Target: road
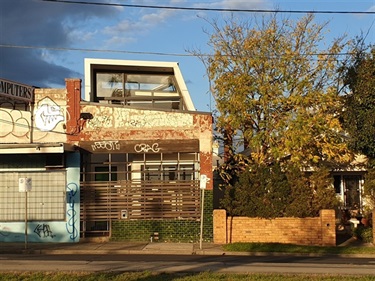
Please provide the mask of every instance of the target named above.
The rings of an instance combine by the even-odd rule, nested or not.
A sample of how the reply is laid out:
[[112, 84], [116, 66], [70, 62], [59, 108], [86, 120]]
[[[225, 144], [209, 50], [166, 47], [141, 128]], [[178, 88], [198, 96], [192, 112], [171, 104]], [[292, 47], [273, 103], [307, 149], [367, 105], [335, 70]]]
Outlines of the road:
[[207, 271], [225, 273], [295, 273], [318, 274], [348, 274], [375, 275], [375, 259], [367, 258], [348, 258], [333, 256], [312, 257], [300, 256], [230, 256], [226, 255], [220, 256], [180, 255], [137, 255], [130, 254], [126, 255], [0, 255], [0, 271], [58, 271], [117, 272], [138, 271], [165, 272], [203, 272]]

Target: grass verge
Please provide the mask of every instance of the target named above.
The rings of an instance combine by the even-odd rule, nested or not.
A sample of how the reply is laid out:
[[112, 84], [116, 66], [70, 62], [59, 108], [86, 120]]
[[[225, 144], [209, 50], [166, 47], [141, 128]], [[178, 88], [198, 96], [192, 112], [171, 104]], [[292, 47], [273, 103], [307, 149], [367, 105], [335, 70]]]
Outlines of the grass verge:
[[273, 243], [232, 243], [230, 244], [223, 245], [223, 249], [226, 251], [241, 252], [267, 252], [290, 253], [329, 254], [375, 254], [375, 247], [371, 246], [367, 247], [361, 246], [345, 246], [339, 247], [335, 246], [331, 247], [321, 246], [306, 246], [289, 244]]

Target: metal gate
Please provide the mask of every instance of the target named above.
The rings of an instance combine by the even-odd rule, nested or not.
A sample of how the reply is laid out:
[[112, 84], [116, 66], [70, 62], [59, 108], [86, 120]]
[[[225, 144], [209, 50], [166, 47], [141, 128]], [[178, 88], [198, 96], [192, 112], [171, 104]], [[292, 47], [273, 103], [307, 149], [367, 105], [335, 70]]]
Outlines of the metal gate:
[[185, 181], [142, 181], [90, 182], [81, 182], [81, 237], [98, 236], [111, 236], [111, 222], [115, 220], [150, 220], [173, 219], [190, 219], [197, 220], [200, 216], [200, 192], [198, 180], [189, 180]]

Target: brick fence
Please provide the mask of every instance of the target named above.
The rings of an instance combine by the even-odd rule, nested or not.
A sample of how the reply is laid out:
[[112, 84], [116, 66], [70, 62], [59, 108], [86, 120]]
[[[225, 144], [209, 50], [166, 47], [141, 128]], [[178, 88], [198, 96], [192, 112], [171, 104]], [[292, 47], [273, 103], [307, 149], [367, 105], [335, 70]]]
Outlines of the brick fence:
[[284, 244], [336, 246], [335, 214], [335, 210], [320, 210], [320, 217], [306, 218], [280, 218], [270, 219], [243, 217], [227, 217], [226, 211], [221, 209], [215, 209], [213, 219], [214, 243], [223, 244], [241, 242], [285, 243]]

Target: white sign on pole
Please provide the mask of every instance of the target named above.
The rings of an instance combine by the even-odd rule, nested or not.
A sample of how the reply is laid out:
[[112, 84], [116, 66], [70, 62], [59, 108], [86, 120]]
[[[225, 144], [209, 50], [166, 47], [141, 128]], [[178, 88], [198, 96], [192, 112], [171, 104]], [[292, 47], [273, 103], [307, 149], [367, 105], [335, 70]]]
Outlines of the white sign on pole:
[[202, 174], [200, 177], [200, 189], [206, 189], [206, 187], [208, 179], [206, 175]]
[[30, 178], [19, 178], [19, 192], [28, 192], [32, 190], [32, 179]]

